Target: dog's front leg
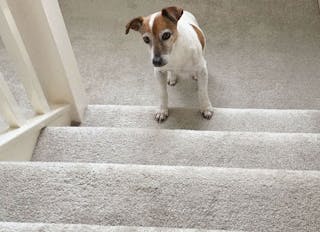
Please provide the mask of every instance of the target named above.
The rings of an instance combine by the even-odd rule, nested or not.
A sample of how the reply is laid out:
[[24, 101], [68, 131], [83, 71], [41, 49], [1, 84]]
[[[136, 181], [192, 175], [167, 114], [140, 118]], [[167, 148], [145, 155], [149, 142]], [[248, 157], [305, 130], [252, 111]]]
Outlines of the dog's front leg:
[[167, 82], [169, 86], [175, 86], [177, 83], [177, 75], [171, 71], [172, 72], [168, 72], [167, 77]]
[[207, 67], [205, 66], [197, 73], [198, 81], [197, 80], [198, 86], [198, 93], [199, 97], [200, 111], [203, 117], [208, 120], [212, 118], [213, 114], [213, 108], [210, 101], [208, 94], [208, 74]]
[[167, 78], [168, 72], [166, 71], [161, 71], [155, 70], [154, 72], [157, 79], [158, 79], [160, 86], [160, 110], [156, 113], [155, 117], [156, 121], [157, 121], [160, 123], [166, 120], [169, 114], [168, 111], [168, 101], [167, 82]]

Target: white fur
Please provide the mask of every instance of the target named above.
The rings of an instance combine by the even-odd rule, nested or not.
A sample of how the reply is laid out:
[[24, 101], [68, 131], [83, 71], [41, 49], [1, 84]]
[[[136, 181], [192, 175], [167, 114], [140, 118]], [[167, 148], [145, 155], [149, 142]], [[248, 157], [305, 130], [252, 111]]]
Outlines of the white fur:
[[[160, 110], [157, 114], [156, 119], [159, 121], [163, 121], [168, 115], [168, 105], [167, 82], [168, 77], [173, 79], [168, 80], [169, 83], [176, 82], [176, 76], [190, 78], [194, 77], [197, 78], [199, 103], [200, 105], [200, 110], [203, 116], [208, 119], [212, 118], [213, 110], [208, 95], [208, 74], [206, 62], [203, 49], [196, 32], [192, 26], [193, 25], [199, 28], [197, 20], [190, 12], [184, 11], [184, 12], [177, 25], [178, 36], [176, 41], [173, 46], [171, 53], [166, 55], [161, 55], [167, 62], [166, 66], [156, 67], [154, 69], [160, 85], [160, 93], [161, 105]], [[152, 29], [155, 16], [161, 12], [151, 15], [150, 25]]]
[[151, 15], [150, 14], [149, 27], [152, 28], [153, 28], [154, 21], [156, 16], [160, 14], [160, 12], [157, 12], [155, 13]]

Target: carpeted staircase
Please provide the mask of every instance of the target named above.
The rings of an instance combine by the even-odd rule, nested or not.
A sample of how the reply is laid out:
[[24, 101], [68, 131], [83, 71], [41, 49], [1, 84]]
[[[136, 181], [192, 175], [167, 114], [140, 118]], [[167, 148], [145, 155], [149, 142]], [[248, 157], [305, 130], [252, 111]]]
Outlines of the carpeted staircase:
[[[39, 139], [31, 162], [0, 162], [0, 232], [76, 231], [111, 232], [219, 232], [243, 231], [320, 232], [320, 17], [316, 0], [237, 0], [171, 1], [165, 4], [161, 1], [130, 0], [59, 0], [91, 102], [88, 107], [85, 118], [80, 127], [49, 127], [43, 130]], [[193, 80], [178, 83], [176, 87], [170, 87], [170, 116], [164, 124], [155, 123], [154, 114], [158, 100], [156, 90], [157, 86], [147, 52], [138, 36], [124, 36], [124, 26], [126, 21], [140, 14], [146, 14], [169, 4], [178, 4], [195, 13], [207, 34], [208, 41], [207, 56], [211, 74], [209, 93], [215, 107], [215, 114], [210, 121], [201, 118], [196, 102], [196, 87]]]

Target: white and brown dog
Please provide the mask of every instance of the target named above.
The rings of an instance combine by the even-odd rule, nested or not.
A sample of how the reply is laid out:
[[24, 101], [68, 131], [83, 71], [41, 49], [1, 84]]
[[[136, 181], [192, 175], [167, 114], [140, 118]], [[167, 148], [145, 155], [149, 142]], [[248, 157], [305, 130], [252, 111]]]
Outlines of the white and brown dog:
[[175, 85], [177, 81], [177, 76], [191, 77], [197, 81], [200, 107], [200, 111], [203, 117], [210, 120], [214, 112], [208, 96], [208, 74], [206, 62], [204, 57], [205, 37], [197, 22], [196, 18], [189, 12], [177, 7], [168, 7], [146, 17], [138, 17], [131, 20], [126, 26], [126, 35], [132, 29], [141, 33], [144, 42], [149, 45], [155, 75], [159, 81], [161, 88], [160, 94], [161, 98], [161, 104], [159, 112], [156, 113], [155, 117], [158, 122], [164, 121], [168, 116], [168, 102], [167, 83], [170, 85]]

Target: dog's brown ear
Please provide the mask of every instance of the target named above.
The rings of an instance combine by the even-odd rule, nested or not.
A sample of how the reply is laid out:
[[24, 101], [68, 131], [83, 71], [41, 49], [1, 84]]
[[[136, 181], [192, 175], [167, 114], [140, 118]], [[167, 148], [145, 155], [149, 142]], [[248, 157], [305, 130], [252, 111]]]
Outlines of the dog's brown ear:
[[132, 29], [136, 31], [139, 31], [143, 23], [143, 17], [139, 16], [141, 17], [137, 17], [131, 20], [126, 26], [126, 32], [124, 33], [128, 34], [131, 28]]
[[169, 7], [162, 9], [162, 16], [166, 17], [174, 23], [177, 24], [177, 23], [183, 14], [183, 9], [175, 6], [171, 6], [173, 7]]

